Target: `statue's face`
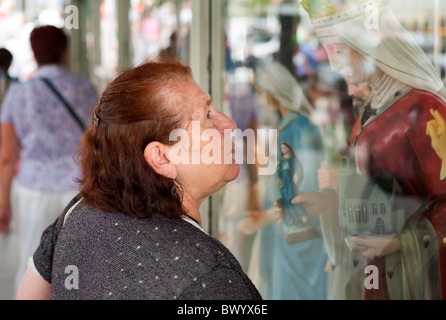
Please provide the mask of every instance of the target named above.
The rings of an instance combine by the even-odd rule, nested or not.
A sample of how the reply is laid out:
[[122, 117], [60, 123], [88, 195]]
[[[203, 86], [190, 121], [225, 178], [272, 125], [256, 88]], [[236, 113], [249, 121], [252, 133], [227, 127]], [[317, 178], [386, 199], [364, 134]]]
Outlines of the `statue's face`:
[[289, 153], [288, 147], [284, 144], [282, 144], [280, 145], [281, 151], [284, 155], [285, 155]]
[[375, 69], [369, 65], [374, 64], [370, 61], [361, 56], [341, 38], [338, 36], [330, 36], [321, 39], [321, 42], [327, 52], [331, 67], [332, 70], [341, 74], [349, 84], [357, 84], [366, 82], [373, 72], [370, 72]]

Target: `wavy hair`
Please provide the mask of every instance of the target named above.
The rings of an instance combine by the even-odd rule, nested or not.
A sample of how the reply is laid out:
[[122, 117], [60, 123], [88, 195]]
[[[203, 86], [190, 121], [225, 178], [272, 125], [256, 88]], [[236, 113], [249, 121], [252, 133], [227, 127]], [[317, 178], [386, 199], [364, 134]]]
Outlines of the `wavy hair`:
[[[140, 219], [150, 218], [156, 213], [171, 218], [180, 218], [185, 212], [182, 202], [182, 188], [171, 179], [158, 175], [147, 163], [144, 157], [145, 146], [154, 140], [169, 145], [176, 143], [168, 140], [171, 131], [184, 125], [188, 118], [174, 107], [183, 105], [187, 99], [187, 93], [182, 90], [182, 83], [192, 79], [191, 69], [175, 60], [159, 60], [151, 59], [141, 65], [124, 71], [107, 86], [93, 112], [93, 124], [82, 136], [79, 158], [83, 177], [79, 180], [81, 195], [87, 204], [109, 212], [123, 212]], [[179, 192], [171, 192], [175, 186]]]

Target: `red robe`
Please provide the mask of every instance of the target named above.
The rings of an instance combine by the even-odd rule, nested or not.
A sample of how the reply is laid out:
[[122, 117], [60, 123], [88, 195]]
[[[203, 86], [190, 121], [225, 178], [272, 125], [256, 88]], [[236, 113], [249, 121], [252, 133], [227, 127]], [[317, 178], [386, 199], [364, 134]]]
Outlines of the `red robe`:
[[[436, 109], [446, 118], [446, 103], [434, 94], [424, 91], [412, 90], [371, 122], [362, 127], [360, 118], [355, 125], [349, 142], [357, 147], [357, 160], [361, 173], [375, 175], [384, 173], [396, 178], [401, 185], [403, 195], [415, 198], [425, 205], [418, 212], [416, 206], [406, 208], [408, 221], [416, 219], [428, 219], [436, 236], [437, 246], [435, 250], [439, 255], [432, 260], [433, 268], [437, 268], [441, 279], [440, 288], [442, 299], [446, 299], [446, 182], [440, 180], [441, 161], [432, 148], [430, 137], [426, 135], [426, 123], [434, 118], [430, 113], [430, 109]], [[387, 298], [385, 279], [381, 279], [383, 287], [377, 293], [366, 289], [366, 298]], [[414, 239], [418, 237], [413, 229]], [[411, 223], [413, 228], [417, 223]], [[415, 249], [412, 253], [420, 249]], [[381, 277], [383, 272], [379, 272]]]

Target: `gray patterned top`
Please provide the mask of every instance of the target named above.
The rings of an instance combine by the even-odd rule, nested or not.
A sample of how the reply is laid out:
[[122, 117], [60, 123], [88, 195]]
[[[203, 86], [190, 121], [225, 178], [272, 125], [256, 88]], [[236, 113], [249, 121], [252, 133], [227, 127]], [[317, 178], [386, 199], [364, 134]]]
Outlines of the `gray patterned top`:
[[89, 206], [75, 198], [66, 209], [78, 202], [67, 218], [65, 211], [54, 224], [44, 232], [40, 245], [33, 257], [36, 269], [52, 286], [52, 298], [56, 300], [109, 300], [234, 300], [262, 300], [261, 296], [253, 284], [242, 270], [237, 260], [221, 243], [207, 234], [191, 221], [166, 219], [162, 215], [152, 219], [139, 220], [122, 213], [108, 213]]

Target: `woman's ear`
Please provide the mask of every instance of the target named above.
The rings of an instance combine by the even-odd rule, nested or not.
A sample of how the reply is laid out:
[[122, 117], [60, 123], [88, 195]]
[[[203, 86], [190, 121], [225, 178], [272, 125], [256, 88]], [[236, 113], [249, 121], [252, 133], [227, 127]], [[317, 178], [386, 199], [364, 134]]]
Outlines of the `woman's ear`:
[[177, 179], [177, 170], [175, 165], [170, 161], [169, 156], [170, 147], [159, 142], [150, 142], [146, 147], [144, 151], [144, 157], [149, 166], [158, 174], [167, 178], [172, 179]]

